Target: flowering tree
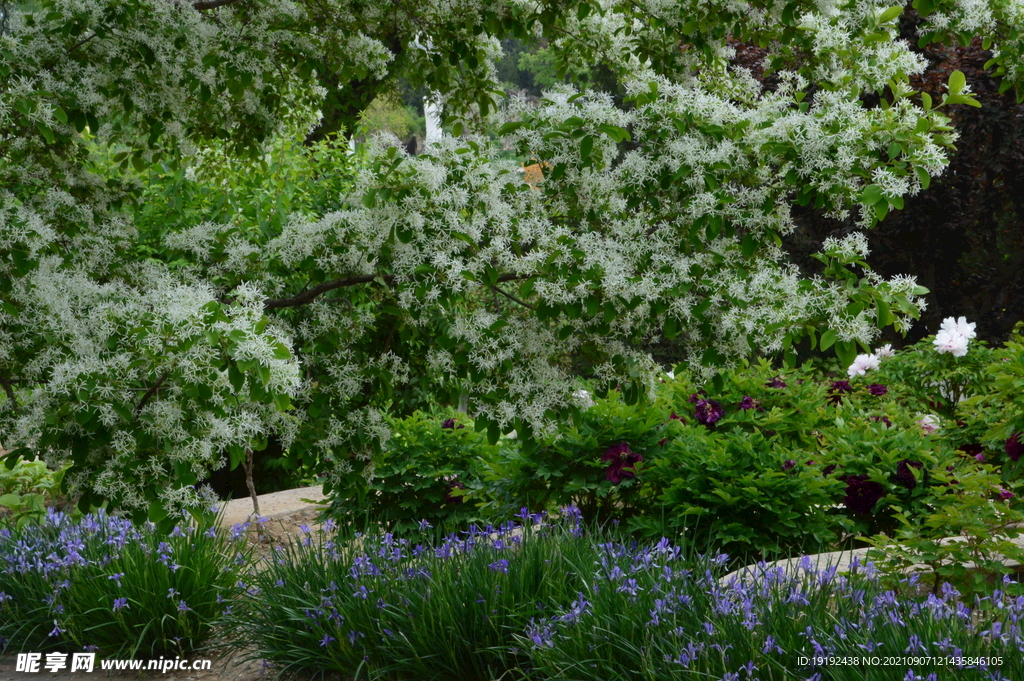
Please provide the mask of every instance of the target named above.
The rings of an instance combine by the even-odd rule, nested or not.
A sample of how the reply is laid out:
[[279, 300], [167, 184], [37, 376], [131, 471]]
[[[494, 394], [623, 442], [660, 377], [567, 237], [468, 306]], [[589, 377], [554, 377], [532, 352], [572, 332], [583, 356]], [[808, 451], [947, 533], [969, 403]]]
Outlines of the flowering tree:
[[[872, 226], [942, 171], [955, 136], [941, 107], [973, 102], [962, 74], [954, 73], [941, 103], [911, 91], [907, 81], [924, 63], [895, 35], [901, 9], [874, 2], [665, 3], [658, 0], [546, 2], [460, 0], [380, 3], [222, 0], [46, 0], [27, 9], [4, 5], [0, 58], [0, 351], [1, 421], [5, 447], [75, 464], [65, 479], [90, 505], [104, 498], [159, 520], [169, 508], [197, 504], [195, 485], [228, 458], [233, 466], [274, 434], [293, 456], [323, 466], [335, 487], [388, 435], [380, 410], [410, 375], [423, 341], [432, 343], [424, 367], [467, 385], [478, 422], [493, 438], [514, 428], [524, 438], [580, 411], [562, 357], [582, 353], [609, 384], [621, 383], [630, 402], [646, 395], [660, 368], [635, 347], [656, 337], [683, 337], [692, 365], [707, 375], [749, 353], [787, 353], [802, 336], [850, 361], [887, 324], [906, 330], [926, 292], [907, 276], [884, 281], [864, 263], [868, 242], [862, 233], [824, 243], [821, 275], [802, 278], [780, 247], [794, 201]], [[414, 159], [379, 139], [351, 182], [322, 213], [294, 212], [279, 228], [239, 230], [236, 225], [184, 221], [170, 212], [156, 257], [140, 248], [134, 221], [147, 166], [201, 169], [202, 149], [221, 139], [231, 153], [261, 155], [275, 135], [299, 135], [312, 145], [342, 127], [391, 80], [412, 73], [441, 96], [454, 133]], [[627, 94], [625, 103], [598, 92], [552, 91], [537, 107], [497, 98], [492, 63], [504, 35], [547, 35], [562, 68], [603, 62], [616, 72]], [[983, 36], [1000, 47], [994, 63], [1009, 87], [1017, 82], [1018, 18], [1009, 6], [917, 0], [924, 42]], [[734, 39], [767, 47], [778, 86], [769, 90], [730, 60]], [[531, 187], [480, 131], [489, 125], [522, 157], [543, 163], [544, 181]], [[100, 158], [119, 163], [122, 173], [101, 169]]]

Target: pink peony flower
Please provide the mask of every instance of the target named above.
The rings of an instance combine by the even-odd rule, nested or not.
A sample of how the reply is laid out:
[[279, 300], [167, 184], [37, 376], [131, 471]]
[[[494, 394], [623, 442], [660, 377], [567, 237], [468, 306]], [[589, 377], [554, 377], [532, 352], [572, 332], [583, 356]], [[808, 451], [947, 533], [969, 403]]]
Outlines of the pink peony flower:
[[968, 350], [968, 339], [964, 336], [958, 334], [945, 331], [940, 331], [936, 336], [933, 343], [939, 353], [947, 353], [951, 354], [955, 357], [961, 357], [965, 356]]
[[940, 422], [938, 417], [934, 415], [925, 415], [915, 423], [921, 427], [925, 434], [932, 434], [938, 430]]
[[867, 371], [879, 368], [879, 360], [877, 356], [873, 354], [862, 354], [857, 356], [848, 369], [848, 374], [851, 379], [859, 375], [861, 376], [865, 375]]

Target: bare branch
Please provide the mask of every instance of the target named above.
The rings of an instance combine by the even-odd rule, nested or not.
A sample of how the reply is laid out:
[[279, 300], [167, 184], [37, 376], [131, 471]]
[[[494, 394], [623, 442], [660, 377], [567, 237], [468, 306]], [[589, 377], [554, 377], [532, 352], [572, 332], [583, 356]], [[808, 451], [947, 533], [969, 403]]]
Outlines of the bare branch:
[[15, 394], [13, 390], [12, 385], [9, 379], [5, 377], [0, 377], [0, 386], [2, 386], [7, 397], [14, 406], [17, 407], [17, 402]]
[[323, 283], [289, 298], [273, 299], [264, 300], [264, 309], [268, 310], [287, 307], [295, 307], [307, 304], [311, 302], [321, 295], [335, 289], [372, 282], [375, 278], [379, 277], [389, 284], [395, 279], [394, 275], [365, 275], [342, 279], [338, 279]]
[[[395, 281], [396, 276], [392, 274], [374, 274], [338, 279], [326, 282], [288, 298], [268, 299], [264, 300], [264, 309], [269, 310], [290, 307], [297, 307], [310, 303], [323, 294], [335, 289], [367, 283], [379, 278], [389, 285]], [[504, 274], [498, 277], [498, 282], [518, 280], [527, 278], [531, 275]]]
[[497, 286], [491, 286], [497, 293], [499, 293], [513, 301], [531, 310], [535, 309], [533, 306], [521, 300]]
[[192, 4], [193, 8], [199, 11], [204, 11], [217, 8], [223, 6], [233, 4], [239, 0], [203, 0]]
[[133, 420], [137, 417], [139, 413], [146, 404], [159, 389], [170, 374], [170, 370], [166, 370], [152, 387], [144, 394], [139, 403], [135, 406]]

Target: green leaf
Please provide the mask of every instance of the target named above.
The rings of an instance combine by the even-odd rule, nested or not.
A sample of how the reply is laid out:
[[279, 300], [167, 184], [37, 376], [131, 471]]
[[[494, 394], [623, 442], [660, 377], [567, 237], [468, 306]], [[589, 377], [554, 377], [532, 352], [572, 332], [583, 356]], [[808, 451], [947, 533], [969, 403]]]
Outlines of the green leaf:
[[504, 124], [499, 130], [498, 134], [501, 136], [505, 136], [510, 134], [523, 127], [524, 123], [516, 121], [517, 122], [509, 122]]
[[168, 512], [159, 500], [154, 500], [149, 507], [147, 516], [151, 522], [158, 523], [168, 517]]
[[886, 23], [901, 15], [903, 10], [903, 6], [894, 6], [888, 8], [882, 12], [878, 19], [879, 23]]
[[879, 327], [884, 327], [889, 325], [895, 321], [895, 319], [891, 312], [889, 305], [883, 300], [879, 298], [876, 300], [877, 318], [877, 323]]
[[844, 367], [851, 365], [856, 356], [856, 344], [852, 341], [838, 341], [835, 345], [835, 353]]
[[884, 194], [880, 185], [874, 184], [870, 184], [863, 189], [861, 200], [865, 205], [874, 205], [883, 200]]
[[666, 339], [672, 340], [678, 333], [678, 329], [677, 320], [672, 316], [667, 317], [663, 326], [663, 332]]
[[582, 139], [580, 148], [581, 158], [582, 160], [587, 161], [592, 153], [594, 141], [593, 137], [591, 135], [587, 135]]
[[966, 76], [959, 70], [955, 70], [950, 75], [948, 83], [948, 90], [951, 95], [959, 95], [962, 91], [966, 84]]
[[819, 346], [821, 351], [826, 351], [837, 341], [837, 335], [836, 331], [832, 329], [829, 329], [822, 334]]
[[743, 239], [741, 247], [741, 251], [744, 258], [749, 258], [756, 250], [758, 246], [757, 240], [748, 232]]
[[49, 127], [42, 123], [38, 122], [36, 124], [37, 128], [46, 140], [47, 144], [54, 144], [54, 136], [52, 131]]
[[930, 185], [930, 177], [926, 170], [920, 167], [915, 167], [915, 171], [921, 183], [923, 189], [927, 189]]

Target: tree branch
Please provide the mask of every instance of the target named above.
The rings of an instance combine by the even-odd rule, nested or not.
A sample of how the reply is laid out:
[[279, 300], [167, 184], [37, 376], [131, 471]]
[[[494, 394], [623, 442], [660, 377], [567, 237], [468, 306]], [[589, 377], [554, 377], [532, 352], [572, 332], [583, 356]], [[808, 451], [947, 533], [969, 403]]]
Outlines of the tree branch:
[[497, 293], [499, 293], [513, 301], [529, 309], [534, 310], [534, 306], [531, 305], [521, 300], [497, 286], [491, 286]]
[[[333, 280], [319, 285], [288, 298], [268, 299], [264, 300], [264, 310], [269, 310], [290, 307], [298, 307], [312, 302], [321, 295], [335, 289], [367, 283], [379, 278], [389, 285], [395, 281], [396, 276], [392, 274], [372, 274]], [[526, 279], [531, 275], [509, 274], [503, 274], [498, 277], [498, 282]]]
[[14, 406], [17, 407], [17, 402], [16, 397], [11, 384], [10, 380], [5, 377], [0, 377], [0, 386], [2, 386], [7, 397]]
[[170, 370], [166, 370], [157, 381], [143, 396], [135, 408], [134, 411], [133, 422], [142, 409], [146, 404], [159, 389], [170, 374]]
[[233, 4], [239, 0], [203, 0], [192, 4], [193, 8], [199, 11], [204, 11], [217, 8], [223, 6]]

